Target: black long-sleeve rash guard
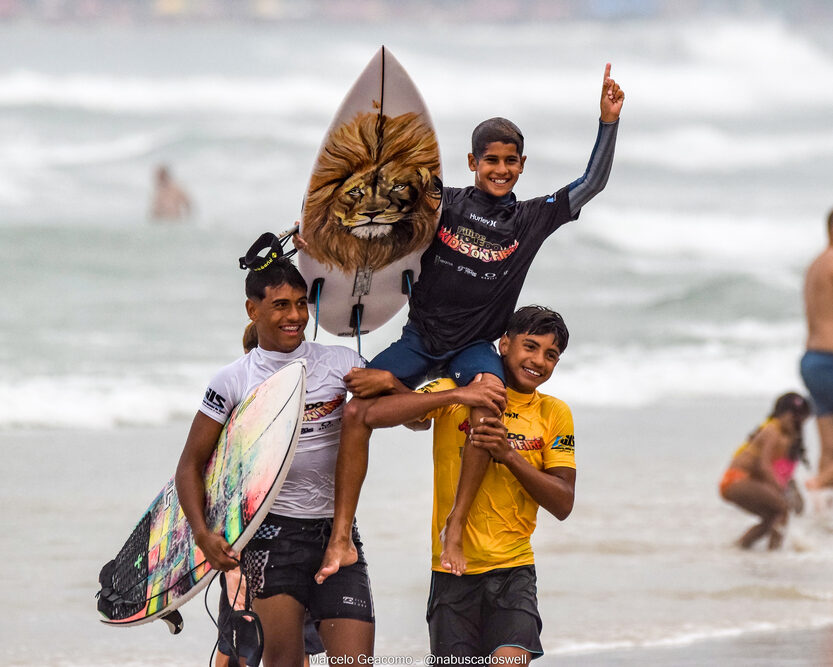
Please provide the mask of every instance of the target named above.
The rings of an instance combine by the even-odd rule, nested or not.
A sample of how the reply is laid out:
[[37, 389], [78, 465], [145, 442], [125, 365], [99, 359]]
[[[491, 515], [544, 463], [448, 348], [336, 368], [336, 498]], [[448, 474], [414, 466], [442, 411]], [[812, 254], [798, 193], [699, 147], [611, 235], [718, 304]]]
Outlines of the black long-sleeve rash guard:
[[584, 174], [554, 194], [518, 202], [514, 194], [496, 198], [474, 187], [443, 189], [443, 209], [436, 236], [421, 258], [421, 274], [413, 289], [409, 317], [420, 333], [427, 348], [434, 355], [461, 348], [477, 340], [494, 341], [502, 335], [514, 310], [528, 270], [543, 241], [564, 223], [577, 219], [582, 207], [605, 187], [612, 165], [618, 126], [617, 122], [600, 123], [596, 141]]

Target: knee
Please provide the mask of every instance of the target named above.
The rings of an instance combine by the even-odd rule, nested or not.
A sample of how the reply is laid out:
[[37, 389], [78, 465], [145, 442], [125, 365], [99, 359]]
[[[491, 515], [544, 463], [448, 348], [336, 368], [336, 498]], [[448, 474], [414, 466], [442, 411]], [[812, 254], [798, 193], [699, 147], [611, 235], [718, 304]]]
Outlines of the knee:
[[349, 426], [364, 425], [369, 405], [371, 401], [364, 399], [353, 397], [344, 407], [343, 414], [343, 418], [345, 425]]

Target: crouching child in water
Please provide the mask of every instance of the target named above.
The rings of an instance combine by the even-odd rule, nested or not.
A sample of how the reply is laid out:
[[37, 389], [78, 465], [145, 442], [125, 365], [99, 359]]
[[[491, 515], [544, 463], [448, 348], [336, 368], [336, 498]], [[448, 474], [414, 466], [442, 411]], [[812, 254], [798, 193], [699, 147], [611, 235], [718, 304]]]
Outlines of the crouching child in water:
[[810, 405], [804, 397], [791, 391], [779, 397], [767, 419], [754, 431], [735, 453], [720, 483], [720, 493], [723, 499], [760, 518], [760, 522], [748, 529], [737, 542], [740, 547], [748, 550], [761, 538], [768, 537], [768, 549], [776, 549], [781, 546], [790, 508], [797, 509], [800, 502], [795, 485], [790, 483], [797, 460], [806, 460], [803, 441], [803, 425], [811, 413]]

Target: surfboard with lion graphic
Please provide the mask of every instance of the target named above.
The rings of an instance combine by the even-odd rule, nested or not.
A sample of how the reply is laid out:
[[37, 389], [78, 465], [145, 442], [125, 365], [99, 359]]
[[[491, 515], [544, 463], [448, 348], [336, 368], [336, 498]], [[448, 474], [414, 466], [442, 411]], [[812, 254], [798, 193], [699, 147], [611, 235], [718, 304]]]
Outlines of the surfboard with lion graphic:
[[300, 234], [308, 246], [299, 254], [298, 265], [310, 287], [309, 301], [312, 316], [326, 331], [341, 336], [360, 336], [381, 326], [396, 314], [408, 300], [412, 283], [418, 278], [420, 256], [435, 235], [441, 206], [441, 166], [437, 137], [423, 98], [402, 66], [384, 46], [373, 57], [342, 102], [321, 144], [304, 199]]

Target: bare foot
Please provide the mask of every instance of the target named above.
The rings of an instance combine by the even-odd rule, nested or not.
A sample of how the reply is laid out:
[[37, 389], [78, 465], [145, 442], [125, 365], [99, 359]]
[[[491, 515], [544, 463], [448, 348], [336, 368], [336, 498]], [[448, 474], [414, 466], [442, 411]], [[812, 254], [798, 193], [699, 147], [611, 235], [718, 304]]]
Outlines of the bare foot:
[[445, 528], [441, 531], [440, 537], [443, 547], [440, 558], [441, 566], [456, 576], [461, 576], [466, 570], [466, 561], [463, 554], [462, 541], [462, 528], [456, 528], [451, 524], [447, 524]]
[[315, 581], [319, 584], [323, 583], [328, 577], [336, 573], [343, 566], [348, 566], [357, 562], [358, 558], [358, 554], [355, 546], [351, 540], [338, 540], [330, 539], [327, 548], [323, 557], [321, 566], [315, 576]]

